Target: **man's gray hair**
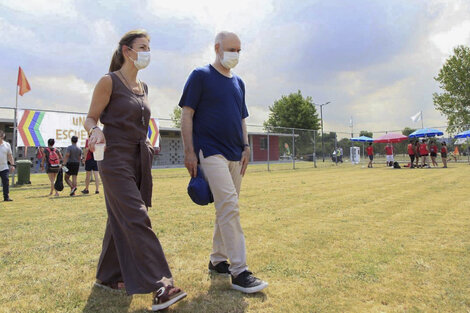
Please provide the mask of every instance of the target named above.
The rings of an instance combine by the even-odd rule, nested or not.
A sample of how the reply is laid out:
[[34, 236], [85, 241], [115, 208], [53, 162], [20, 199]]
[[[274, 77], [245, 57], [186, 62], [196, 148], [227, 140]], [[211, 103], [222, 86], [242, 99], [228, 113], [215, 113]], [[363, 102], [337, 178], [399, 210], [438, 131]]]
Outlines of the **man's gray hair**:
[[215, 38], [215, 44], [223, 45], [222, 44], [223, 40], [228, 36], [233, 35], [238, 37], [235, 33], [226, 31], [222, 31], [218, 33]]

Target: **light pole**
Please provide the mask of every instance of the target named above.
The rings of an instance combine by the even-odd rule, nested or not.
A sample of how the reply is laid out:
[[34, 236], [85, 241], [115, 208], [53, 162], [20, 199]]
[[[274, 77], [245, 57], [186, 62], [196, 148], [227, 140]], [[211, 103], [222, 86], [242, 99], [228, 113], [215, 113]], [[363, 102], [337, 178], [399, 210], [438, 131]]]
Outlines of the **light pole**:
[[324, 152], [324, 148], [323, 131], [323, 122], [322, 111], [322, 107], [330, 103], [331, 102], [325, 102], [327, 103], [319, 104], [315, 104], [314, 102], [314, 105], [320, 106], [321, 120], [321, 142], [322, 150], [321, 148], [322, 154], [322, 158], [323, 162], [325, 161]]

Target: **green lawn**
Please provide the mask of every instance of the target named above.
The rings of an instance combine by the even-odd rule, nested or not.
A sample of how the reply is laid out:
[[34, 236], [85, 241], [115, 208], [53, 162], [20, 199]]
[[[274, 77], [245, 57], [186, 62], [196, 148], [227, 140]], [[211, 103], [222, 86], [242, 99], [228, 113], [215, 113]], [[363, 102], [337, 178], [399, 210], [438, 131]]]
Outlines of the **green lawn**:
[[[241, 218], [247, 242], [248, 262], [254, 273], [271, 284], [264, 293], [244, 295], [230, 289], [229, 278], [210, 278], [207, 273], [215, 208], [194, 206], [185, 192], [188, 178], [184, 169], [153, 170], [154, 184], [153, 206], [149, 212], [154, 228], [163, 246], [177, 285], [189, 294], [185, 300], [170, 308], [169, 312], [470, 312], [470, 201], [468, 197], [470, 165], [451, 163], [449, 169], [392, 169], [379, 165], [372, 169], [344, 164], [336, 166], [328, 162], [314, 169], [311, 163], [298, 162], [296, 171], [285, 165], [270, 165], [275, 171], [267, 172], [264, 165], [252, 165], [243, 181], [241, 199]], [[46, 174], [32, 175], [32, 185], [12, 189], [10, 196], [15, 202], [8, 203], [0, 202], [0, 312], [148, 312], [151, 295], [126, 296], [102, 291], [92, 287], [106, 220], [106, 213], [103, 194], [69, 197], [66, 189], [59, 198], [45, 196], [48, 192]], [[84, 174], [80, 173], [79, 182], [83, 184]]]

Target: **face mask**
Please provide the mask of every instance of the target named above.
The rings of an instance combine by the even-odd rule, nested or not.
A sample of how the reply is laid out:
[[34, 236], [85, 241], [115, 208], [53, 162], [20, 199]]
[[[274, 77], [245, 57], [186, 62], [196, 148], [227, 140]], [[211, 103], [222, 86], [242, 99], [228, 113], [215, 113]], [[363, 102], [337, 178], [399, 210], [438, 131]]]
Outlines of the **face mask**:
[[234, 68], [238, 63], [239, 59], [239, 53], [237, 52], [230, 52], [224, 51], [223, 53], [223, 57], [220, 61], [223, 66], [228, 69]]
[[128, 48], [131, 50], [137, 53], [137, 60], [133, 60], [130, 56], [129, 58], [134, 62], [135, 67], [139, 70], [144, 68], [147, 67], [150, 62], [151, 56], [150, 52], [148, 51], [140, 51], [138, 52], [132, 49], [133, 48]]

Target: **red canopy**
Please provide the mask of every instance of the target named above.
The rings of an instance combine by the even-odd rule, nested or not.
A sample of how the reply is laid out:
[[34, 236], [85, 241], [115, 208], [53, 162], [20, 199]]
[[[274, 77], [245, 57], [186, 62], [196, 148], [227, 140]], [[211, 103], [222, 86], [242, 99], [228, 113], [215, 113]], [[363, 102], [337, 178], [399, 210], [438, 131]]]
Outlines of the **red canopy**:
[[403, 141], [408, 139], [408, 137], [401, 134], [393, 133], [388, 133], [378, 138], [374, 139], [374, 143], [394, 143]]

